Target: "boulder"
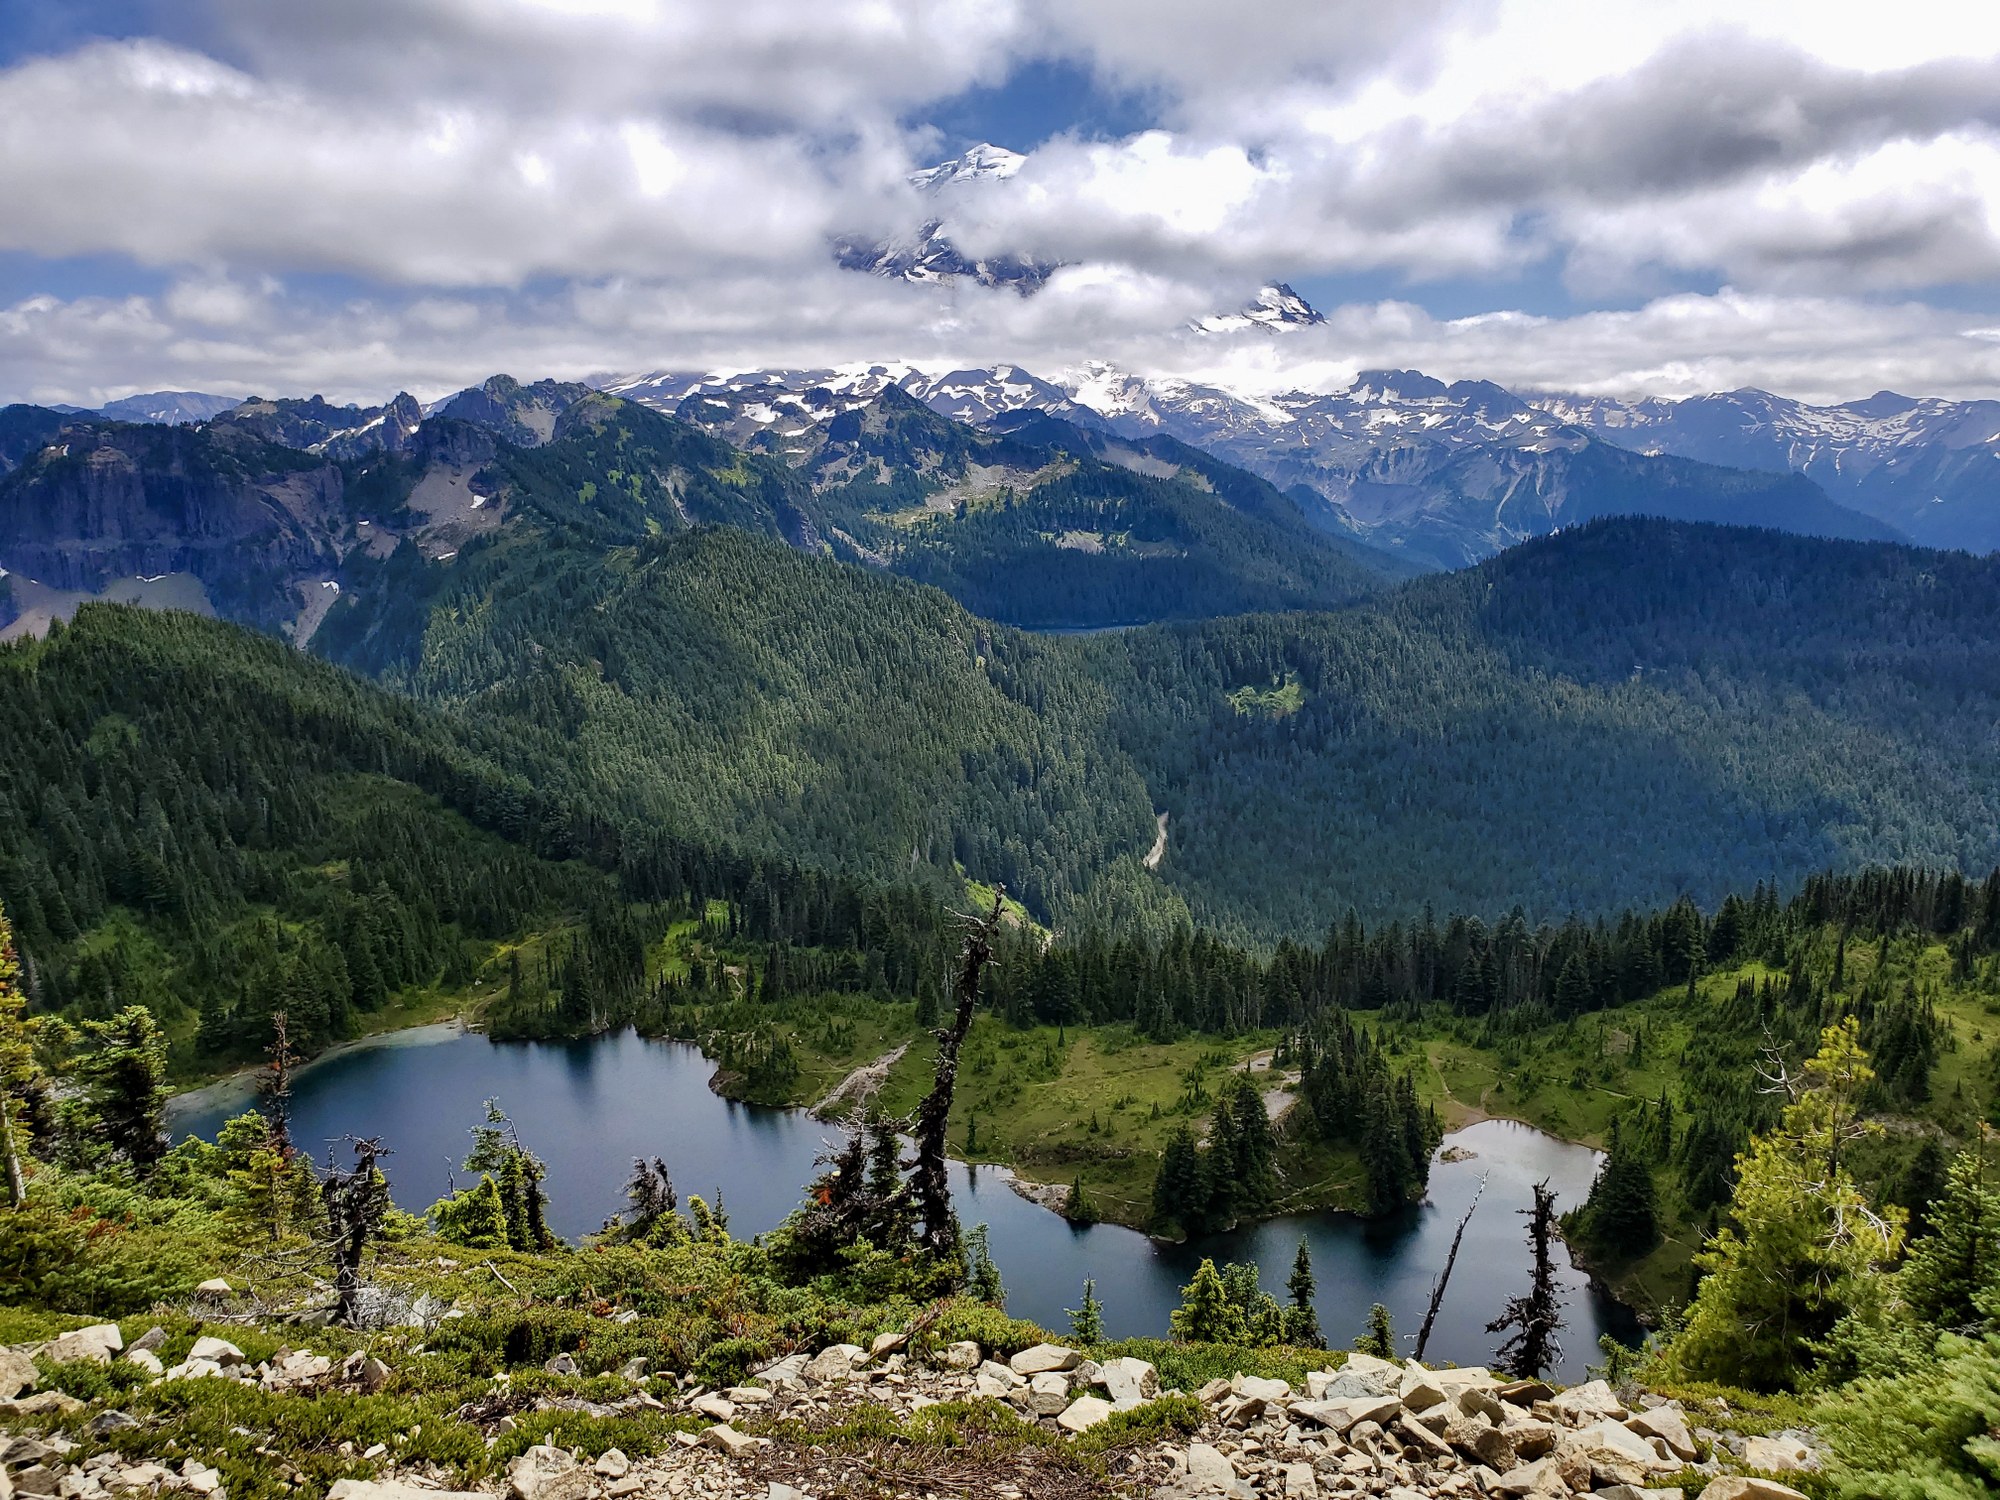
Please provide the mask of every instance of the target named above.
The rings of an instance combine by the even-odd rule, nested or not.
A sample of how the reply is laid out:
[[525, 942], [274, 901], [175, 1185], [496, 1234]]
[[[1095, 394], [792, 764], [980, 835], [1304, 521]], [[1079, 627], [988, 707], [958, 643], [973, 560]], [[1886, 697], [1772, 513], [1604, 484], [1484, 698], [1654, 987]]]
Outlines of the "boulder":
[[1452, 1456], [1454, 1449], [1444, 1438], [1406, 1411], [1396, 1419], [1392, 1429], [1398, 1440], [1407, 1448], [1414, 1448], [1427, 1459], [1433, 1461]]
[[0, 1402], [0, 1414], [20, 1416], [59, 1416], [82, 1410], [86, 1403], [59, 1391], [48, 1391], [18, 1397], [10, 1401]]
[[1511, 1497], [1531, 1497], [1535, 1500], [1542, 1500], [1546, 1497], [1561, 1497], [1565, 1500], [1572, 1493], [1557, 1464], [1551, 1460], [1545, 1459], [1532, 1463], [1518, 1466], [1504, 1473], [1488, 1487], [1491, 1493]]
[[369, 1356], [361, 1361], [356, 1377], [363, 1394], [375, 1394], [387, 1386], [394, 1372], [385, 1362], [373, 1356]]
[[949, 1344], [939, 1356], [939, 1362], [944, 1368], [957, 1371], [970, 1371], [977, 1368], [981, 1362], [981, 1347], [974, 1341], [966, 1340]]
[[1281, 1380], [1239, 1374], [1231, 1382], [1232, 1392], [1239, 1396], [1256, 1398], [1269, 1403], [1282, 1403], [1291, 1397], [1291, 1389], [1288, 1383]]
[[1350, 1355], [1344, 1365], [1327, 1379], [1314, 1399], [1348, 1399], [1360, 1397], [1379, 1397], [1399, 1394], [1404, 1376], [1403, 1368], [1394, 1363], [1365, 1354], [1356, 1353]]
[[44, 1357], [55, 1362], [87, 1361], [107, 1364], [112, 1356], [124, 1347], [122, 1334], [115, 1324], [105, 1323], [67, 1332], [52, 1340], [42, 1351]]
[[1160, 1387], [1156, 1368], [1147, 1361], [1127, 1356], [1108, 1361], [1099, 1367], [1099, 1381], [1105, 1388], [1115, 1406], [1132, 1406], [1151, 1400], [1158, 1395]]
[[606, 1450], [600, 1455], [593, 1466], [593, 1473], [602, 1478], [613, 1480], [624, 1478], [630, 1467], [630, 1461], [623, 1451], [614, 1447]]
[[1314, 1469], [1309, 1463], [1289, 1462], [1282, 1465], [1280, 1471], [1282, 1493], [1286, 1500], [1317, 1500], [1319, 1489]]
[[1593, 1500], [1684, 1500], [1684, 1490], [1677, 1488], [1641, 1489], [1627, 1485], [1614, 1485], [1595, 1490]]
[[1789, 1435], [1782, 1434], [1775, 1436], [1747, 1437], [1741, 1457], [1746, 1467], [1778, 1473], [1806, 1470], [1817, 1466], [1815, 1455], [1807, 1444]]
[[1552, 1406], [1567, 1424], [1581, 1426], [1606, 1418], [1622, 1421], [1627, 1414], [1626, 1409], [1606, 1382], [1602, 1380], [1594, 1380], [1561, 1392], [1552, 1398]]
[[1196, 1442], [1191, 1444], [1187, 1454], [1187, 1466], [1189, 1486], [1195, 1493], [1228, 1493], [1237, 1484], [1237, 1473], [1231, 1461], [1217, 1449], [1206, 1443]]
[[481, 1495], [477, 1492], [441, 1491], [398, 1482], [343, 1479], [334, 1483], [327, 1492], [327, 1500], [492, 1500], [491, 1496]]
[[223, 1367], [230, 1367], [244, 1362], [243, 1352], [236, 1346], [218, 1337], [205, 1336], [196, 1340], [189, 1351], [188, 1360], [206, 1360]]
[[166, 1370], [163, 1378], [170, 1381], [219, 1377], [223, 1375], [223, 1367], [213, 1360], [189, 1358]]
[[704, 1445], [722, 1452], [732, 1458], [741, 1458], [755, 1452], [764, 1440], [737, 1432], [727, 1424], [718, 1424], [704, 1430], [701, 1438]]
[[1681, 1411], [1677, 1406], [1667, 1405], [1640, 1412], [1627, 1419], [1625, 1425], [1644, 1439], [1656, 1438], [1663, 1442], [1673, 1455], [1681, 1460], [1692, 1461], [1698, 1457], [1698, 1451]]
[[1539, 1379], [1524, 1379], [1510, 1382], [1498, 1387], [1494, 1393], [1502, 1400], [1521, 1407], [1531, 1407], [1535, 1402], [1552, 1400], [1556, 1393], [1554, 1388]]
[[164, 1368], [158, 1356], [150, 1349], [134, 1348], [125, 1352], [121, 1359], [156, 1378], [164, 1374]]
[[1340, 1398], [1294, 1403], [1290, 1409], [1294, 1417], [1308, 1419], [1343, 1436], [1362, 1422], [1389, 1423], [1401, 1412], [1401, 1400], [1391, 1397]]
[[509, 1500], [585, 1500], [595, 1491], [595, 1479], [567, 1451], [547, 1444], [539, 1444], [529, 1448], [507, 1465]]
[[127, 1412], [117, 1409], [110, 1409], [96, 1415], [85, 1424], [85, 1431], [89, 1436], [101, 1438], [115, 1432], [137, 1428], [140, 1424], [138, 1420]]
[[1557, 1446], [1557, 1460], [1560, 1464], [1567, 1458], [1587, 1466], [1592, 1482], [1601, 1485], [1622, 1483], [1642, 1487], [1646, 1477], [1655, 1467], [1665, 1467], [1646, 1441], [1618, 1422], [1606, 1419], [1564, 1437]]
[[575, 1377], [581, 1374], [580, 1366], [572, 1354], [564, 1351], [550, 1357], [542, 1366], [546, 1374], [562, 1377]]
[[1398, 1393], [1406, 1412], [1419, 1413], [1445, 1402], [1447, 1398], [1442, 1386], [1433, 1377], [1429, 1369], [1411, 1360], [1405, 1366]]
[[795, 1353], [752, 1372], [753, 1376], [774, 1389], [787, 1389], [803, 1384], [804, 1372], [810, 1358], [802, 1353]]
[[857, 1345], [843, 1343], [830, 1346], [815, 1356], [803, 1367], [802, 1376], [810, 1384], [829, 1384], [842, 1382], [851, 1378], [856, 1364], [865, 1354]]
[[1069, 1383], [1065, 1374], [1057, 1371], [1047, 1371], [1033, 1375], [1027, 1386], [1027, 1407], [1036, 1416], [1054, 1416], [1063, 1411], [1070, 1403]]
[[1499, 1427], [1513, 1446], [1516, 1457], [1526, 1462], [1544, 1457], [1553, 1451], [1561, 1437], [1563, 1430], [1552, 1423], [1524, 1416], [1517, 1411], [1513, 1411], [1510, 1419]]
[[1489, 1389], [1478, 1386], [1469, 1386], [1458, 1391], [1451, 1402], [1462, 1417], [1481, 1417], [1495, 1425], [1502, 1425], [1507, 1421], [1510, 1409]]
[[715, 1423], [729, 1423], [735, 1414], [735, 1404], [720, 1394], [710, 1392], [697, 1396], [688, 1403], [690, 1409], [697, 1414], [708, 1418]]
[[1110, 1402], [1094, 1396], [1082, 1396], [1077, 1398], [1061, 1411], [1057, 1418], [1058, 1426], [1073, 1433], [1082, 1433], [1112, 1415], [1114, 1408]]
[[1045, 1373], [1069, 1371], [1077, 1367], [1084, 1358], [1079, 1351], [1061, 1346], [1044, 1343], [1032, 1346], [1014, 1355], [1007, 1365], [1014, 1373], [1023, 1376], [1032, 1376]]
[[25, 1354], [12, 1350], [0, 1349], [0, 1400], [11, 1401], [24, 1392], [33, 1391], [38, 1379], [38, 1371], [32, 1359]]
[[869, 1359], [878, 1359], [905, 1349], [908, 1344], [908, 1334], [900, 1332], [885, 1332], [875, 1336], [871, 1341], [868, 1352]]
[[1462, 1417], [1448, 1425], [1442, 1436], [1445, 1443], [1466, 1457], [1504, 1474], [1516, 1466], [1517, 1456], [1510, 1439], [1488, 1420]]
[[632, 1382], [641, 1382], [648, 1378], [650, 1359], [646, 1356], [632, 1356], [621, 1365], [619, 1373], [622, 1379]]
[[132, 1342], [127, 1352], [142, 1350], [155, 1352], [166, 1343], [167, 1335], [163, 1327], [156, 1325]]
[[1800, 1492], [1775, 1480], [1739, 1475], [1724, 1475], [1709, 1482], [1701, 1492], [1702, 1500], [1807, 1500]]
[[218, 1277], [204, 1281], [196, 1286], [195, 1295], [199, 1298], [213, 1300], [226, 1300], [236, 1295], [235, 1291], [226, 1279]]

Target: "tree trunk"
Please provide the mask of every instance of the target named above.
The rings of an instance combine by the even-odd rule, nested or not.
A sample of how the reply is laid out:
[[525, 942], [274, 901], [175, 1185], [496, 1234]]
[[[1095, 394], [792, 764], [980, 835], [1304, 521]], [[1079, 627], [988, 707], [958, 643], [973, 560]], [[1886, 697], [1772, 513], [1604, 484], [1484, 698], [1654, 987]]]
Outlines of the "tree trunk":
[[991, 959], [991, 947], [1002, 912], [1003, 892], [996, 891], [993, 911], [985, 919], [973, 921], [963, 946], [954, 987], [956, 1006], [952, 1024], [936, 1033], [939, 1043], [933, 1088], [918, 1108], [914, 1130], [917, 1148], [913, 1183], [922, 1222], [921, 1241], [927, 1252], [943, 1260], [959, 1252], [959, 1227], [952, 1209], [947, 1172], [947, 1126], [954, 1093], [959, 1051], [973, 1019], [984, 970]]

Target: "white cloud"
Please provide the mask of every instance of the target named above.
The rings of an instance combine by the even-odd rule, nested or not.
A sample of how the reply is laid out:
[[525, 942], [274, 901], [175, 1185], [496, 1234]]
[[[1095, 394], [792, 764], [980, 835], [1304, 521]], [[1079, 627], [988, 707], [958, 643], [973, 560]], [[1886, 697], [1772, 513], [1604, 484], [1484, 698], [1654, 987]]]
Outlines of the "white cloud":
[[[157, 298], [27, 298], [0, 314], [0, 390], [57, 399], [156, 385], [425, 394], [492, 371], [565, 374], [686, 361], [1010, 360], [1051, 367], [1095, 357], [1192, 372], [1221, 365], [1264, 385], [1323, 384], [1356, 365], [1391, 363], [1528, 384], [1628, 389], [1752, 381], [1819, 395], [1887, 384], [1960, 391], [2000, 389], [1983, 320], [1923, 305], [1926, 289], [2000, 278], [2000, 6], [1732, 0], [1254, 0], [1224, 8], [1198, 0], [350, 0], [207, 0], [172, 9], [171, 35], [88, 46], [0, 71], [0, 248], [40, 257], [125, 256], [170, 278]], [[941, 200], [948, 233], [970, 252], [1024, 251], [1072, 263], [1038, 296], [889, 286], [828, 266], [831, 236], [908, 230], [928, 208], [903, 178], [933, 140], [904, 121], [1032, 56], [1070, 56], [1158, 99], [1162, 128], [1117, 141], [1051, 140], [1012, 181], [971, 184]], [[1510, 278], [1550, 261], [1585, 298], [1647, 300], [1627, 312], [1436, 321], [1404, 301], [1336, 308], [1327, 328], [1285, 339], [1187, 340], [1178, 330], [1270, 278], [1364, 271], [1405, 283], [1490, 278], [1505, 309]], [[308, 292], [318, 272], [349, 278], [353, 296]], [[1735, 289], [1713, 297], [1651, 294], [1718, 281]]]

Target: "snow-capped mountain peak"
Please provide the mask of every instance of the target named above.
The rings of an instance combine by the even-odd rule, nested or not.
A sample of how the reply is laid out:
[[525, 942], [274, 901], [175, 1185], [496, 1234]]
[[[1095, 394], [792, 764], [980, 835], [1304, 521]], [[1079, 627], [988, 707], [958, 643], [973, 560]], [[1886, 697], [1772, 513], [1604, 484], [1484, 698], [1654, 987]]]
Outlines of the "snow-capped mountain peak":
[[1276, 282], [1263, 286], [1244, 308], [1235, 313], [1211, 315], [1194, 321], [1191, 326], [1195, 331], [1205, 333], [1228, 333], [1256, 329], [1268, 332], [1288, 332], [1298, 328], [1325, 324], [1324, 316], [1286, 283]]
[[927, 191], [953, 183], [978, 180], [1004, 180], [1015, 176], [1028, 159], [1024, 155], [990, 143], [978, 143], [959, 156], [910, 174], [909, 180], [914, 185]]

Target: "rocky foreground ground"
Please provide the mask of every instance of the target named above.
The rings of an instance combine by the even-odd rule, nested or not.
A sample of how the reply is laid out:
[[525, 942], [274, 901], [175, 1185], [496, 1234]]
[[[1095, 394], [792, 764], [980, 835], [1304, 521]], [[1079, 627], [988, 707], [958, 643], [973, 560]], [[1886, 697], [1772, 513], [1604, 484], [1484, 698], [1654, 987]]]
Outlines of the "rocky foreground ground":
[[[456, 1494], [506, 1494], [510, 1500], [693, 1500], [703, 1497], [802, 1500], [864, 1495], [1038, 1497], [1108, 1494], [1184, 1500], [1207, 1496], [1294, 1500], [1344, 1496], [1639, 1499], [1802, 1500], [1797, 1491], [1764, 1475], [1814, 1467], [1817, 1459], [1805, 1434], [1745, 1437], [1690, 1422], [1680, 1403], [1645, 1393], [1623, 1398], [1601, 1379], [1561, 1390], [1537, 1381], [1506, 1381], [1481, 1368], [1432, 1368], [1353, 1354], [1293, 1385], [1242, 1373], [1190, 1393], [1163, 1390], [1154, 1366], [1133, 1357], [1095, 1363], [1078, 1350], [1043, 1343], [998, 1360], [966, 1342], [917, 1356], [888, 1334], [871, 1351], [845, 1344], [784, 1358], [731, 1389], [684, 1388], [663, 1402], [635, 1360], [631, 1396], [606, 1404], [539, 1396], [527, 1407], [507, 1400], [507, 1377], [497, 1377], [493, 1398], [461, 1413], [496, 1443], [517, 1427], [517, 1412], [561, 1406], [602, 1419], [647, 1412], [681, 1421], [662, 1451], [643, 1458], [532, 1446], [484, 1491], [454, 1491], [447, 1476], [420, 1465], [398, 1468], [385, 1446], [352, 1456], [377, 1465], [377, 1478], [336, 1482], [330, 1500], [451, 1500]], [[67, 1333], [51, 1344], [0, 1351], [0, 1499], [81, 1500], [182, 1493], [227, 1500], [220, 1474], [193, 1458], [132, 1459], [133, 1442], [99, 1448], [110, 1435], [135, 1436], [139, 1418], [36, 1386], [35, 1360], [131, 1361], [156, 1381], [238, 1380], [283, 1393], [381, 1389], [395, 1372], [360, 1354], [338, 1362], [299, 1348], [254, 1365], [225, 1339], [204, 1336], [168, 1367], [150, 1334], [127, 1347], [113, 1324]], [[1089, 1447], [1102, 1461], [1095, 1473], [1063, 1461], [1067, 1446]], [[280, 1478], [293, 1477], [277, 1434], [268, 1453]], [[574, 1373], [558, 1355], [550, 1373]]]

